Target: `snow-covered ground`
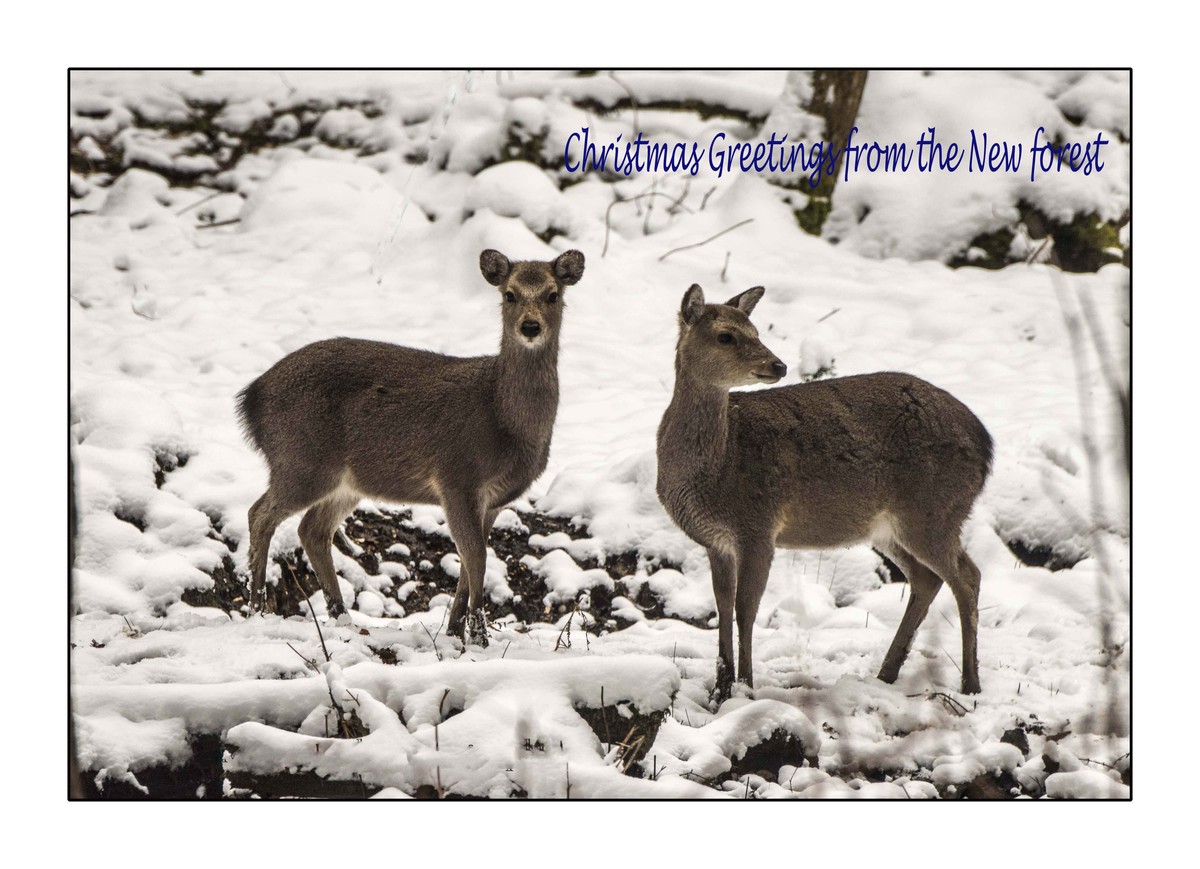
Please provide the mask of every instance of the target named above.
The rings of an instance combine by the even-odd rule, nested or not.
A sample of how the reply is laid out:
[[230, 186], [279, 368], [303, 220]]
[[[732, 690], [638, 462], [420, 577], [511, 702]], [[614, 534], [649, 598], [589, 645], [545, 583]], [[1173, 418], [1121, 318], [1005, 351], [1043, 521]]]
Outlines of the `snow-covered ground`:
[[[93, 176], [75, 175], [71, 243], [71, 408], [80, 511], [70, 685], [82, 764], [99, 781], [137, 782], [138, 771], [187, 761], [196, 734], [222, 734], [231, 777], [298, 768], [411, 796], [424, 786], [458, 794], [547, 797], [886, 797], [951, 796], [982, 777], [1055, 798], [1129, 796], [1129, 516], [1123, 440], [1105, 374], [1127, 374], [1129, 269], [1115, 264], [1088, 275], [1023, 263], [995, 271], [943, 265], [1025, 201], [1048, 213], [1116, 218], [1129, 208], [1128, 79], [1117, 73], [871, 73], [858, 125], [877, 141], [912, 140], [926, 125], [960, 141], [971, 127], [1026, 141], [1039, 125], [1086, 140], [1102, 129], [1113, 142], [1105, 172], [1086, 176], [855, 175], [839, 186], [824, 239], [800, 231], [785, 191], [754, 174], [638, 175], [610, 181], [590, 172], [564, 189], [555, 174], [524, 160], [496, 161], [511, 141], [552, 156], [583, 126], [606, 141], [632, 134], [633, 111], [596, 112], [633, 91], [642, 104], [693, 99], [781, 125], [785, 73], [620, 73], [618, 79], [546, 73], [73, 73], [71, 124], [83, 153], [117, 137], [136, 164], [104, 187]], [[563, 622], [494, 629], [490, 648], [468, 650], [439, 634], [446, 601], [416, 613], [382, 609], [377, 577], [335, 552], [353, 623], [323, 626], [333, 661], [325, 664], [312, 620], [232, 616], [180, 602], [229, 556], [245, 571], [248, 507], [266, 486], [266, 464], [243, 440], [232, 409], [235, 392], [289, 351], [336, 334], [372, 338], [464, 356], [494, 352], [499, 328], [495, 294], [478, 273], [478, 252], [490, 246], [514, 258], [547, 258], [572, 247], [588, 256], [584, 280], [567, 292], [560, 371], [562, 396], [548, 470], [516, 507], [576, 518], [595, 542], [528, 553], [562, 600], [610, 577], [576, 567], [587, 555], [634, 551], [682, 566], [615, 583], [616, 604], [632, 615], [638, 587], [649, 582], [668, 615], [554, 650]], [[907, 585], [885, 582], [873, 551], [778, 552], [755, 630], [755, 688], [711, 709], [717, 631], [687, 624], [714, 611], [706, 558], [663, 513], [655, 494], [654, 432], [671, 394], [677, 308], [691, 282], [715, 301], [760, 283], [768, 289], [752, 320], [791, 373], [905, 370], [950, 390], [976, 412], [996, 439], [995, 472], [963, 534], [983, 577], [979, 619], [982, 695], [959, 695], [957, 611], [948, 591], [939, 595], [894, 686], [874, 679], [905, 603]], [[217, 100], [216, 126], [237, 135], [268, 119], [273, 141], [203, 187], [166, 181], [218, 169], [219, 160], [187, 154], [159, 128]], [[603, 707], [631, 716], [665, 714], [642, 763], [646, 778], [625, 776], [619, 754], [576, 710]], [[717, 131], [750, 136], [745, 120], [642, 107], [638, 127], [658, 139], [708, 142]], [[811, 759], [722, 779], [740, 757], [778, 731], [791, 735]], [[360, 741], [328, 738], [331, 695], [370, 730]], [[1005, 542], [1044, 551], [1066, 570], [1022, 566]], [[276, 532], [273, 552], [298, 547], [295, 517]], [[491, 559], [493, 594], [504, 595], [503, 561]], [[319, 118], [310, 135], [294, 141], [309, 111]], [[436, 528], [441, 511], [426, 509], [420, 520]], [[750, 220], [710, 243], [674, 252]]]

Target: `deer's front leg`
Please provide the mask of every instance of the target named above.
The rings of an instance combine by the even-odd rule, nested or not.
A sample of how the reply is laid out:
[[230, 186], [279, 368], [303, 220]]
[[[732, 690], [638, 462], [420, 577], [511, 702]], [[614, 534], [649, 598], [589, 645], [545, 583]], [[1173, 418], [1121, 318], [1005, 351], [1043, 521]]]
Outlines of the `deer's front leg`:
[[449, 630], [453, 636], [462, 636], [465, 643], [487, 647], [486, 616], [483, 611], [483, 582], [486, 560], [485, 511], [481, 505], [467, 499], [444, 504], [450, 534], [459, 552], [461, 567], [449, 619]]
[[707, 548], [718, 615], [718, 654], [713, 699], [718, 705], [730, 696], [735, 673], [733, 653], [733, 632], [736, 582], [736, 559], [731, 555], [715, 548]]
[[739, 549], [736, 597], [736, 607], [739, 647], [738, 680], [753, 688], [752, 639], [755, 620], [760, 602], [767, 582], [774, 553], [774, 545], [772, 540], [759, 540], [740, 545]]

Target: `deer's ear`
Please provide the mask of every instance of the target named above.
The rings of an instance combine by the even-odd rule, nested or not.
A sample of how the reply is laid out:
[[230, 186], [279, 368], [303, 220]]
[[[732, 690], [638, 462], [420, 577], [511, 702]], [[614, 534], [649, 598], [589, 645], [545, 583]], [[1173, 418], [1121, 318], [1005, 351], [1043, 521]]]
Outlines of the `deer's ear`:
[[583, 253], [577, 250], [568, 250], [557, 257], [552, 264], [552, 270], [555, 277], [564, 287], [576, 284], [582, 276], [584, 269], [585, 261]]
[[684, 295], [681, 307], [681, 316], [683, 323], [689, 326], [694, 325], [704, 311], [705, 299], [701, 287], [697, 284], [693, 284]]
[[747, 290], [729, 299], [725, 304], [728, 306], [737, 308], [747, 315], [749, 315], [765, 293], [765, 289], [761, 285]]
[[509, 276], [512, 266], [507, 257], [494, 249], [486, 249], [480, 255], [480, 269], [486, 281], [493, 286], [501, 286]]

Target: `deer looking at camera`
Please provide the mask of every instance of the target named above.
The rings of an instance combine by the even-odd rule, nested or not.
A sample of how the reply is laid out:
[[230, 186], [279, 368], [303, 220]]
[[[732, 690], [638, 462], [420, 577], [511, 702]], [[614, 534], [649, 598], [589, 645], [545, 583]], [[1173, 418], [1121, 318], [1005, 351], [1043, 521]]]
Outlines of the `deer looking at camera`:
[[787, 367], [762, 344], [749, 316], [765, 291], [757, 286], [721, 304], [706, 304], [701, 288], [694, 284], [682, 298], [674, 394], [658, 428], [658, 498], [684, 533], [707, 548], [719, 621], [716, 696], [729, 697], [734, 677], [733, 624], [735, 613], [739, 637], [737, 679], [753, 686], [752, 630], [776, 548], [827, 548], [869, 542], [897, 563], [911, 584], [910, 600], [878, 675], [888, 683], [895, 681], [919, 626], [943, 581], [951, 588], [959, 610], [962, 633], [962, 691], [976, 694], [980, 689], [976, 644], [980, 572], [962, 547], [959, 533], [991, 469], [992, 439], [978, 418], [952, 395], [913, 376], [895, 372], [861, 375], [748, 392], [729, 392], [732, 387], [780, 381]]
[[441, 504], [462, 565], [449, 617], [449, 631], [471, 643], [487, 646], [483, 593], [487, 537], [499, 510], [523, 493], [546, 467], [559, 396], [557, 366], [564, 289], [579, 282], [584, 270], [584, 254], [571, 249], [550, 262], [513, 262], [493, 249], [480, 254], [480, 268], [486, 281], [500, 290], [502, 329], [499, 355], [462, 358], [375, 341], [340, 338], [316, 342], [287, 355], [238, 394], [238, 413], [249, 441], [267, 457], [270, 485], [249, 511], [250, 610], [262, 610], [265, 598], [265, 574], [271, 536], [282, 520], [304, 510], [298, 533], [307, 557], [316, 572], [331, 616], [346, 612], [330, 552], [334, 533], [363, 496], [391, 502]]

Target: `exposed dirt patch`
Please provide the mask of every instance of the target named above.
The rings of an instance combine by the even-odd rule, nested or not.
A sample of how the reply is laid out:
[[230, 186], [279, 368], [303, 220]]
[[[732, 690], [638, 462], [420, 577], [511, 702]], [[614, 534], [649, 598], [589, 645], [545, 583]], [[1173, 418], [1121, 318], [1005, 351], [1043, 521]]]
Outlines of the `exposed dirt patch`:
[[[415, 528], [409, 510], [372, 512], [358, 510], [347, 519], [343, 534], [335, 536], [335, 545], [345, 555], [355, 560], [368, 575], [379, 575], [381, 562], [400, 562], [408, 572], [407, 578], [397, 579], [381, 593], [397, 601], [407, 613], [427, 611], [434, 596], [454, 593], [458, 581], [441, 567], [444, 556], [458, 553], [448, 535]], [[489, 601], [486, 608], [492, 620], [513, 619], [520, 623], [554, 622], [574, 608], [573, 604], [561, 603], [551, 606], [544, 602], [548, 590], [543, 579], [520, 560], [527, 554], [541, 559], [547, 552], [529, 544], [531, 534], [549, 535], [561, 531], [574, 540], [589, 538], [587, 532], [573, 525], [569, 519], [525, 512], [519, 516], [525, 528], [494, 528], [487, 541], [497, 557], [505, 562], [513, 597], [503, 602]], [[282, 572], [282, 581], [267, 586], [267, 603], [276, 613], [287, 616], [309, 614], [305, 599], [318, 591], [320, 586], [300, 547], [274, 558]], [[232, 558], [228, 556], [209, 574], [215, 583], [211, 589], [186, 591], [182, 599], [192, 606], [215, 607], [227, 612], [240, 610], [248, 600], [248, 578], [237, 573]], [[598, 587], [591, 589], [580, 607], [591, 619], [577, 619], [572, 625], [573, 632], [585, 629], [594, 634], [627, 627], [629, 623], [612, 617], [612, 592]], [[669, 561], [649, 560], [632, 551], [580, 561], [581, 569], [603, 568], [615, 581], [640, 571], [650, 574], [663, 567], [679, 568]], [[644, 584], [636, 601], [649, 617], [663, 617], [662, 603]]]
[[792, 734], [783, 730], [776, 730], [765, 740], [756, 745], [750, 747], [742, 758], [733, 758], [730, 778], [738, 778], [746, 774], [756, 774], [765, 779], [773, 780], [775, 772], [785, 765], [801, 767], [806, 760], [811, 767], [819, 766], [815, 745], [808, 749]]
[[377, 786], [368, 785], [362, 781], [349, 781], [324, 778], [312, 771], [283, 771], [273, 775], [257, 775], [235, 772], [228, 775], [233, 797], [244, 796], [249, 799], [252, 793], [255, 797], [274, 799], [282, 798], [329, 799], [367, 799], [382, 789]]
[[1032, 545], [1020, 539], [1004, 539], [1005, 544], [1008, 548], [1021, 563], [1030, 567], [1043, 567], [1051, 571], [1070, 569], [1081, 560], [1081, 556], [1073, 554], [1065, 554], [1052, 547], [1044, 545]]
[[603, 745], [616, 749], [618, 762], [626, 775], [642, 778], [647, 774], [642, 762], [652, 745], [666, 714], [666, 710], [644, 713], [629, 704], [617, 704], [596, 708], [577, 706], [576, 711], [586, 721]]

